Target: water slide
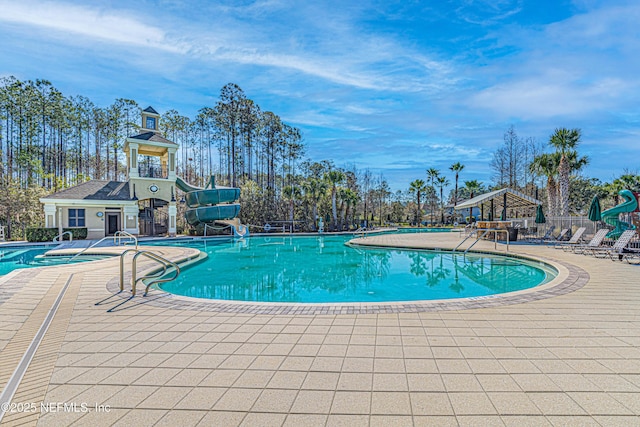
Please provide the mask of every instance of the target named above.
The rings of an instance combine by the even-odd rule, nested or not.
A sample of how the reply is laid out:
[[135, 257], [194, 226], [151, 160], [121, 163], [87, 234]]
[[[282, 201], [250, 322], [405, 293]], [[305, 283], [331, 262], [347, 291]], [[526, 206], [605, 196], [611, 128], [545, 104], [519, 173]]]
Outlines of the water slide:
[[614, 227], [616, 227], [605, 236], [609, 238], [617, 239], [626, 229], [636, 229], [635, 225], [619, 220], [619, 214], [634, 212], [638, 207], [638, 203], [634, 193], [627, 189], [619, 191], [619, 195], [626, 200], [622, 203], [601, 213], [601, 218], [605, 223]]
[[214, 177], [210, 176], [210, 181], [206, 188], [202, 188], [191, 186], [179, 177], [176, 180], [176, 187], [186, 193], [185, 198], [188, 208], [185, 214], [185, 218], [190, 225], [221, 223], [231, 226], [235, 236], [242, 237], [248, 235], [248, 228], [242, 225], [237, 217], [240, 211], [240, 205], [236, 203], [232, 204], [228, 203], [238, 200], [240, 196], [240, 189], [229, 187], [219, 187], [215, 185]]

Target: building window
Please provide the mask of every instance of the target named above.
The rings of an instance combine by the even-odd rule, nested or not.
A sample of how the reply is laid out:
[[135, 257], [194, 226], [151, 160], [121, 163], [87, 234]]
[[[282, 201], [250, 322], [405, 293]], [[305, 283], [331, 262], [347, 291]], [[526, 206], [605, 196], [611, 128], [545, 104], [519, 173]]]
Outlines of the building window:
[[156, 123], [155, 118], [151, 117], [146, 117], [146, 126], [145, 124], [146, 129], [150, 129], [155, 130], [156, 128]]
[[84, 227], [85, 225], [85, 209], [69, 209], [69, 227]]

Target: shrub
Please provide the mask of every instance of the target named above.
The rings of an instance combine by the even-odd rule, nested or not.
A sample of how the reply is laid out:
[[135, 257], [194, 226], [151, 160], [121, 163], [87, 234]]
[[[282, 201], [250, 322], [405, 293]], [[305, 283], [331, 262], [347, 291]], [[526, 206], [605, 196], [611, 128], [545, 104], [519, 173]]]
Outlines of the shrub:
[[[32, 242], [49, 242], [53, 240], [59, 233], [57, 228], [46, 228], [39, 227], [35, 228], [26, 228], [26, 237], [27, 241]], [[74, 240], [82, 239], [86, 239], [87, 235], [87, 228], [63, 228], [63, 232], [71, 231]], [[65, 235], [63, 239], [68, 240], [68, 235]]]

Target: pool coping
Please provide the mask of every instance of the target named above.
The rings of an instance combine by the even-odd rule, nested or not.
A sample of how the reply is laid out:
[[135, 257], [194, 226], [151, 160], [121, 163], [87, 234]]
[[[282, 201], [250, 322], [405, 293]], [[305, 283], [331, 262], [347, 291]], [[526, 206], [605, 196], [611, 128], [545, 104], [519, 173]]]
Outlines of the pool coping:
[[[274, 302], [256, 302], [232, 300], [212, 300], [183, 296], [169, 293], [156, 288], [146, 297], [133, 297], [127, 292], [120, 292], [118, 280], [112, 280], [107, 283], [107, 291], [123, 299], [128, 299], [130, 304], [148, 304], [156, 307], [241, 314], [280, 315], [325, 315], [348, 314], [411, 313], [461, 310], [485, 308], [525, 303], [555, 297], [579, 290], [589, 282], [589, 275], [585, 270], [572, 264], [529, 254], [525, 255], [486, 250], [478, 250], [469, 252], [511, 257], [549, 264], [558, 271], [557, 276], [549, 282], [532, 288], [507, 293], [476, 297], [451, 299], [381, 302], [308, 303]], [[409, 250], [433, 250], [446, 251], [451, 249], [439, 247], [420, 247], [361, 243], [359, 246]]]

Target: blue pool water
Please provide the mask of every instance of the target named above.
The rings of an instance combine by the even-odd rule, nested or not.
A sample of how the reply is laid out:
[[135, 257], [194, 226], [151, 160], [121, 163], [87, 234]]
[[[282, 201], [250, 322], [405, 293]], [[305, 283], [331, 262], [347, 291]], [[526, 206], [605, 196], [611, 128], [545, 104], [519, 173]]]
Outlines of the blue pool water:
[[410, 301], [476, 297], [527, 289], [551, 280], [556, 274], [551, 267], [536, 262], [501, 256], [469, 254], [465, 255], [448, 252], [349, 247], [345, 244], [351, 236], [333, 236], [279, 237], [254, 237], [236, 241], [220, 239], [185, 242], [175, 244], [198, 248], [208, 254], [208, 258], [200, 263], [184, 268], [178, 279], [161, 285], [164, 291], [185, 296], [212, 299], [273, 302], [302, 302], [306, 303]]
[[[39, 257], [53, 248], [49, 247], [19, 246], [0, 246], [0, 276], [5, 275], [16, 269], [49, 266], [64, 264], [68, 263], [70, 258], [62, 256], [58, 257]], [[82, 256], [74, 259], [72, 262], [80, 262], [106, 258], [103, 256], [95, 257], [93, 256]]]

